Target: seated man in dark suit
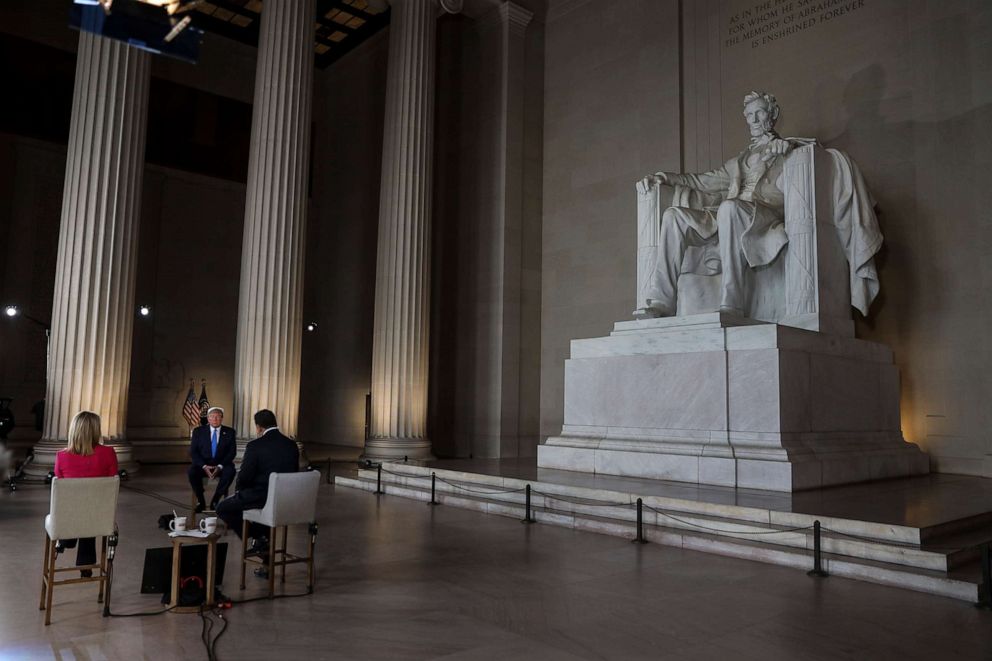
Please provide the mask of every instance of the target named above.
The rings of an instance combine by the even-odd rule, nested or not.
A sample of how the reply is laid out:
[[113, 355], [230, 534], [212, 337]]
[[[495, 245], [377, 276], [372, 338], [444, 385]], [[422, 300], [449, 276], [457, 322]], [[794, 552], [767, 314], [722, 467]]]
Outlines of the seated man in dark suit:
[[[257, 412], [254, 416], [258, 437], [247, 445], [236, 484], [236, 494], [222, 501], [217, 506], [217, 514], [240, 539], [242, 534], [243, 512], [248, 509], [260, 509], [266, 505], [269, 477], [273, 473], [288, 473], [297, 472], [299, 467], [299, 453], [296, 443], [278, 431], [275, 415], [271, 411], [264, 409]], [[249, 553], [261, 554], [268, 549], [267, 527], [252, 523], [249, 527], [248, 534], [254, 541]], [[261, 575], [257, 569], [255, 573]]]
[[192, 433], [190, 451], [192, 464], [188, 471], [189, 480], [198, 502], [195, 511], [200, 513], [206, 509], [204, 491], [202, 480], [205, 477], [209, 479], [220, 478], [209, 506], [211, 510], [215, 509], [219, 500], [227, 495], [228, 490], [235, 477], [236, 471], [234, 463], [237, 451], [235, 429], [222, 425], [224, 411], [219, 407], [210, 407], [207, 416], [208, 424], [195, 428]]

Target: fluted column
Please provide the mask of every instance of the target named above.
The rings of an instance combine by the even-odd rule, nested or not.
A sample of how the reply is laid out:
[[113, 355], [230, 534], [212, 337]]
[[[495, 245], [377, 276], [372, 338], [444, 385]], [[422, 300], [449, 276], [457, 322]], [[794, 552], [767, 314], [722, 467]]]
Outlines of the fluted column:
[[296, 437], [300, 386], [304, 257], [303, 246], [306, 218], [313, 67], [314, 0], [266, 0], [262, 11], [254, 97], [240, 285], [234, 407], [240, 454], [256, 433], [252, 414], [264, 408], [274, 411], [283, 434]]
[[45, 419], [42, 440], [34, 447], [35, 459], [26, 472], [33, 477], [43, 477], [54, 465], [55, 452], [65, 447], [71, 418], [82, 409], [100, 414], [105, 443], [114, 447], [121, 467], [135, 471], [132, 449], [125, 436], [134, 311], [135, 263], [146, 135], [150, 56], [126, 44], [80, 31], [58, 249], [47, 378]]
[[374, 318], [371, 434], [364, 451], [367, 458], [386, 459], [408, 457], [414, 461], [432, 457], [426, 430], [428, 362], [430, 248], [436, 19], [439, 5], [433, 0], [392, 0], [391, 11], [378, 234], [376, 287]]

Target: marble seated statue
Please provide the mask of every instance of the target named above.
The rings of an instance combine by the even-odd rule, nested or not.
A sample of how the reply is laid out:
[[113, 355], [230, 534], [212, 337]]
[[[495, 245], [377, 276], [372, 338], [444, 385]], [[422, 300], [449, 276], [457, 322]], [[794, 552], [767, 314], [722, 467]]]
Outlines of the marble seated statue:
[[573, 339], [565, 362], [562, 429], [538, 448], [538, 468], [786, 492], [928, 473], [929, 457], [901, 435], [899, 370], [890, 347], [855, 337], [851, 306], [866, 314], [880, 287], [873, 262], [882, 242], [870, 195], [857, 168], [844, 153], [821, 147], [813, 139], [780, 137], [773, 129], [780, 110], [772, 94], [752, 92], [744, 98], [744, 115], [752, 138], [747, 148], [714, 171], [700, 174], [654, 173], [638, 182], [638, 251], [636, 319], [616, 322], [609, 336]]
[[774, 95], [753, 91], [744, 98], [744, 115], [751, 137], [748, 147], [717, 169], [703, 174], [655, 173], [637, 183], [638, 208], [637, 301], [634, 315], [637, 319], [719, 312], [797, 327], [852, 336], [851, 305], [866, 314], [879, 289], [873, 258], [883, 243], [869, 192], [857, 167], [844, 152], [820, 147], [813, 138], [782, 138], [773, 130], [780, 111]]

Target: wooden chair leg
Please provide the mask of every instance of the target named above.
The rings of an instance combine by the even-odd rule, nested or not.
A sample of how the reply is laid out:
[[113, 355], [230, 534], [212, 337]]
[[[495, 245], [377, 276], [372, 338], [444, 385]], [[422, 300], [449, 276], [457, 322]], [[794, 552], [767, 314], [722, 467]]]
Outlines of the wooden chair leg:
[[248, 521], [243, 521], [241, 541], [242, 541], [242, 555], [241, 562], [240, 585], [241, 590], [245, 590], [246, 562], [248, 531]]
[[281, 552], [282, 559], [284, 563], [281, 566], [281, 583], [285, 584], [286, 578], [286, 565], [285, 563], [288, 544], [288, 526], [282, 526], [283, 534], [283, 542]]
[[54, 587], [55, 567], [57, 554], [55, 550], [55, 541], [51, 539], [50, 543], [48, 573], [48, 587], [46, 601], [46, 609], [45, 626], [50, 625], [51, 619], [51, 615]]
[[49, 556], [51, 552], [51, 541], [46, 532], [45, 539], [44, 556], [42, 576], [42, 580], [41, 593], [39, 605], [39, 610], [45, 610], [47, 592], [47, 588], [49, 580], [48, 573]]
[[270, 530], [269, 543], [268, 568], [269, 596], [270, 600], [274, 595], [275, 571], [275, 553], [276, 545], [275, 541], [278, 533], [278, 528], [273, 528]]
[[313, 593], [314, 573], [314, 536], [310, 530], [308, 530], [309, 541], [308, 558], [308, 593]]
[[97, 602], [102, 604], [104, 596], [106, 569], [107, 541], [107, 537], [105, 536], [101, 538], [101, 548], [100, 565], [98, 570], [98, 574], [100, 578], [98, 596]]
[[110, 615], [111, 593], [112, 589], [113, 569], [113, 558], [107, 560], [107, 562], [105, 583], [106, 587], [104, 609], [103, 615], [106, 617]]

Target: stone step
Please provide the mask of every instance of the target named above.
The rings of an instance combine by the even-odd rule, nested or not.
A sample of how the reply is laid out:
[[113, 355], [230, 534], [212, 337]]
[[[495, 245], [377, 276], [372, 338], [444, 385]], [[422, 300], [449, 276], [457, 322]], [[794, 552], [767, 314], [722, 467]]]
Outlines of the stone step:
[[[728, 505], [705, 503], [694, 500], [644, 496], [644, 523], [652, 525], [658, 524], [736, 538], [760, 537], [778, 545], [804, 549], [813, 548], [813, 533], [809, 529], [818, 518], [823, 528], [821, 540], [823, 550], [839, 555], [944, 572], [976, 559], [975, 551], [970, 548], [919, 548], [920, 530], [915, 528]], [[532, 481], [532, 504], [554, 511], [600, 516], [625, 521], [635, 521], [636, 494]], [[434, 469], [439, 478], [438, 491], [480, 492], [494, 501], [523, 504], [526, 480]], [[383, 481], [428, 488], [431, 469], [406, 465], [392, 465], [384, 470]], [[376, 470], [362, 470], [359, 477], [375, 480]], [[626, 503], [611, 506], [602, 503]]]
[[[785, 524], [771, 521], [772, 515], [785, 513], [656, 497], [645, 497], [643, 515], [645, 537], [662, 544], [808, 569], [812, 562], [813, 532], [789, 529], [811, 525], [814, 516], [796, 515]], [[907, 588], [975, 602], [980, 573], [971, 556], [954, 559], [959, 549], [926, 550], [900, 540], [918, 537], [919, 531], [849, 520], [822, 518], [824, 563], [829, 562], [833, 574]], [[533, 515], [539, 522], [632, 538], [635, 534], [636, 510], [631, 505], [605, 506], [600, 503], [636, 502], [636, 495], [536, 482], [531, 482]], [[524, 480], [437, 469], [436, 499], [443, 504], [494, 514], [524, 518]], [[430, 499], [430, 469], [405, 465], [388, 465], [382, 476], [383, 489], [390, 494], [426, 501]], [[376, 470], [360, 470], [358, 478], [335, 477], [336, 485], [374, 491], [376, 487]], [[860, 535], [856, 540], [832, 532], [829, 525], [836, 525], [839, 532]], [[948, 576], [948, 568], [972, 563]], [[654, 512], [648, 506], [664, 510], [665, 514]]]
[[925, 550], [946, 553], [948, 557], [948, 570], [964, 567], [973, 563], [977, 563], [980, 557], [980, 545], [989, 543], [992, 538], [992, 528], [989, 524], [984, 522], [984, 517], [973, 517], [977, 524], [967, 528], [963, 528], [965, 521], [959, 529], [949, 533], [935, 537], [927, 537], [927, 541], [920, 546]]
[[929, 544], [947, 546], [956, 543], [967, 542], [967, 540], [984, 537], [984, 541], [992, 540], [992, 511], [960, 518], [940, 524], [921, 528], [920, 533], [921, 541], [924, 545]]

